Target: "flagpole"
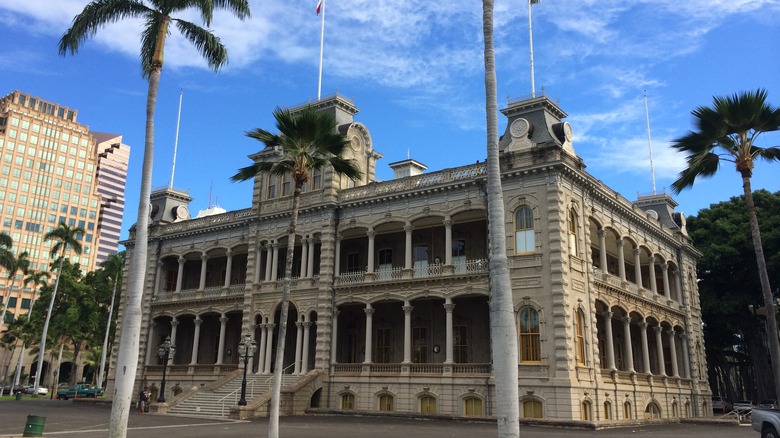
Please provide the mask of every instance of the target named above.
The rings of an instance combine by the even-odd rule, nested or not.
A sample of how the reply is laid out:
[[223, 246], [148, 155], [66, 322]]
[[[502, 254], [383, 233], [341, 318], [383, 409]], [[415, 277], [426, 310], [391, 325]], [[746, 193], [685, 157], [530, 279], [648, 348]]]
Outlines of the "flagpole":
[[646, 112], [646, 123], [647, 135], [649, 150], [650, 169], [651, 173], [652, 185], [653, 195], [656, 195], [656, 184], [654, 172], [653, 156], [653, 152], [651, 138], [650, 130], [649, 111], [647, 99], [647, 93], [644, 89], [644, 101]]
[[180, 90], [180, 95], [178, 111], [176, 129], [175, 140], [173, 154], [172, 167], [170, 179], [168, 188], [173, 190], [173, 186], [175, 169], [177, 152], [179, 135], [180, 119], [183, 94], [183, 90]]
[[532, 98], [535, 98], [535, 91], [534, 68], [533, 43], [532, 22], [532, 14], [531, 16], [532, 3], [534, 3], [534, 0], [528, 0], [528, 16], [529, 36], [530, 58], [530, 70], [531, 78]]
[[324, 41], [325, 21], [325, 0], [322, 0], [321, 7], [322, 11], [321, 26], [321, 35], [320, 48], [319, 65], [318, 88], [317, 96], [319, 101], [321, 98], [322, 78], [323, 56]]

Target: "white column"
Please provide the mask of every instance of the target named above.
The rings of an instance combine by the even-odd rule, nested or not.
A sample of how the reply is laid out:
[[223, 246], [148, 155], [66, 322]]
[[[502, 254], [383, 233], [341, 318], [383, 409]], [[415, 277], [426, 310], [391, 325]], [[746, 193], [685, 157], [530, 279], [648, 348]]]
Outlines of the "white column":
[[663, 350], [662, 333], [661, 335], [662, 329], [660, 325], [658, 326], [654, 326], [653, 328], [655, 332], [656, 338], [657, 359], [659, 371], [659, 375], [666, 376], [665, 363]]
[[374, 273], [375, 269], [375, 239], [376, 233], [373, 229], [369, 229], [367, 233], [368, 239], [368, 252], [367, 269], [367, 273]]
[[334, 272], [334, 276], [340, 276], [340, 271], [341, 249], [341, 235], [336, 235], [335, 249]]
[[301, 259], [300, 268], [300, 273], [299, 278], [305, 278], [307, 272], [308, 250], [308, 238], [304, 236], [302, 239]]
[[265, 273], [264, 278], [266, 282], [270, 282], [272, 277], [272, 271], [273, 249], [271, 243], [269, 242], [266, 247], [266, 260]]
[[598, 230], [599, 244], [600, 268], [603, 273], [608, 273], [607, 259], [606, 242], [606, 231], [602, 229]]
[[621, 281], [625, 281], [626, 279], [625, 265], [624, 248], [624, 242], [622, 237], [617, 237], [616, 241], [618, 260], [618, 274]]
[[633, 354], [631, 337], [630, 324], [631, 320], [630, 317], [623, 317], [624, 329], [624, 339], [625, 351], [624, 355], [626, 359], [626, 371], [631, 372], [635, 372], [633, 360]]
[[642, 276], [641, 265], [641, 250], [637, 248], [634, 251], [634, 258], [635, 272], [636, 284], [639, 288], [643, 288]]
[[664, 262], [661, 266], [662, 274], [662, 278], [664, 290], [665, 294], [668, 299], [671, 299], [671, 296], [669, 284], [668, 270], [669, 264], [668, 262]]
[[195, 326], [194, 333], [192, 348], [192, 356], [191, 360], [190, 365], [198, 365], [199, 343], [200, 333], [201, 329], [201, 325], [203, 321], [200, 316], [196, 316], [194, 322]]
[[404, 227], [405, 235], [405, 260], [404, 269], [412, 269], [412, 236], [413, 228], [411, 225], [407, 225]]
[[204, 252], [201, 256], [202, 263], [201, 267], [199, 287], [198, 291], [199, 290], [204, 290], [205, 288], [207, 268], [208, 255]]
[[313, 322], [307, 321], [303, 323], [303, 345], [301, 365], [301, 374], [306, 374], [308, 371], [309, 349], [310, 339], [310, 328]]
[[651, 255], [649, 259], [649, 266], [650, 288], [653, 294], [658, 294], [657, 287], [657, 283], [655, 273], [655, 256]]
[[455, 305], [450, 298], [446, 298], [444, 306], [446, 313], [446, 330], [445, 363], [449, 364], [454, 363], [453, 334], [453, 313]]
[[255, 258], [254, 269], [253, 282], [256, 284], [260, 284], [262, 280], [261, 279], [261, 271], [262, 251], [262, 247], [259, 242], [257, 248], [255, 252]]
[[292, 373], [296, 375], [300, 373], [301, 367], [302, 340], [303, 335], [302, 322], [296, 320], [295, 324], [296, 328], [296, 335], [295, 356], [294, 369]]
[[[254, 363], [255, 359], [253, 355], [249, 357], [247, 365], [249, 373], [253, 373], [254, 367]], [[255, 333], [258, 326], [259, 325], [252, 324], [250, 327], [250, 339], [255, 342], [256, 337], [256, 333]]]
[[218, 350], [218, 355], [216, 364], [219, 365], [223, 363], [224, 351], [224, 346], [226, 331], [226, 325], [229, 318], [223, 316], [219, 318], [220, 324], [220, 328]]
[[267, 334], [266, 339], [266, 351], [264, 363], [264, 374], [270, 374], [271, 370], [273, 349], [273, 335], [275, 324], [266, 324], [266, 330]]
[[314, 236], [310, 234], [309, 241], [309, 245], [307, 265], [307, 277], [312, 279], [314, 270], [314, 260], [315, 240]]
[[267, 324], [260, 324], [259, 326], [261, 334], [259, 348], [258, 363], [257, 374], [262, 374], [265, 370], [266, 357], [267, 329]]
[[146, 365], [150, 365], [153, 364], [152, 361], [156, 356], [156, 345], [153, 345], [152, 341], [156, 332], [157, 323], [153, 321], [151, 323], [150, 337], [147, 340], [147, 348], [145, 362]]
[[649, 350], [647, 334], [647, 330], [648, 324], [643, 321], [639, 323], [643, 361], [643, 372], [651, 375], [651, 370], [649, 354]]
[[183, 275], [184, 267], [186, 260], [182, 255], [178, 259], [178, 266], [177, 277], [176, 288], [175, 293], [180, 293], [182, 289], [183, 279]]
[[[175, 346], [176, 342], [177, 332], [178, 324], [179, 326], [179, 321], [175, 318], [173, 318], [171, 322], [171, 343]], [[174, 362], [174, 358], [175, 354], [169, 356], [168, 364], [173, 366]]]
[[371, 304], [367, 304], [364, 310], [366, 317], [365, 342], [365, 358], [364, 363], [368, 364], [372, 363], [372, 336], [373, 330], [372, 326], [373, 316], [375, 309], [372, 308]]
[[272, 260], [271, 273], [271, 277], [270, 281], [277, 281], [278, 276], [277, 274], [278, 270], [279, 242], [274, 241], [272, 245]]
[[336, 364], [337, 360], [338, 322], [338, 316], [340, 312], [334, 309], [332, 319], [332, 333], [331, 344], [331, 363]]
[[690, 360], [689, 351], [686, 333], [682, 332], [679, 336], [680, 336], [680, 340], [682, 344], [683, 352], [683, 365], [684, 369], [682, 374], [684, 378], [691, 379], [690, 370]]
[[444, 220], [445, 232], [445, 265], [451, 265], [452, 263], [452, 220], [448, 218]]
[[614, 346], [614, 342], [612, 326], [612, 320], [613, 314], [610, 310], [604, 313], [605, 321], [605, 333], [606, 337], [607, 357], [607, 365], [608, 369], [612, 370], [616, 369], [615, 363]]
[[233, 253], [231, 249], [226, 252], [226, 272], [224, 284], [224, 287], [227, 288], [231, 285], [232, 266], [233, 258]]
[[677, 357], [675, 338], [675, 331], [672, 329], [667, 331], [669, 345], [670, 351], [670, 359], [672, 367], [672, 373], [673, 377], [680, 377], [679, 372]]
[[413, 308], [407, 300], [403, 305], [404, 319], [404, 358], [403, 363], [407, 364], [411, 363], [411, 316]]

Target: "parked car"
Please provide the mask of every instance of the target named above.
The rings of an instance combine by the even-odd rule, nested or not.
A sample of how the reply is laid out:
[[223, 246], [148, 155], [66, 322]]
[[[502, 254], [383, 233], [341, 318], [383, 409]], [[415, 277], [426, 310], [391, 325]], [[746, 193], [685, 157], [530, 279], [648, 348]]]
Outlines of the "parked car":
[[767, 409], [763, 409], [759, 408], [752, 411], [751, 418], [751, 424], [753, 429], [760, 432], [762, 438], [780, 438], [780, 434], [778, 434], [778, 430], [780, 430], [780, 411]]
[[47, 388], [45, 387], [38, 387], [36, 391], [35, 392], [37, 395], [44, 396], [48, 395], [49, 392]]
[[775, 400], [769, 399], [771, 400], [765, 400], [761, 401], [758, 405], [759, 408], [770, 409], [778, 409], [778, 405], [776, 400]]
[[712, 396], [712, 405], [713, 413], [718, 414], [725, 414], [733, 410], [733, 406], [732, 403], [721, 396]]
[[753, 404], [751, 400], [739, 400], [733, 404], [733, 410], [737, 411], [739, 413], [743, 413], [748, 412], [753, 409]]
[[96, 398], [102, 394], [102, 388], [92, 387], [90, 385], [78, 384], [68, 389], [62, 390], [57, 391], [57, 400], [67, 400], [70, 398], [87, 397]]

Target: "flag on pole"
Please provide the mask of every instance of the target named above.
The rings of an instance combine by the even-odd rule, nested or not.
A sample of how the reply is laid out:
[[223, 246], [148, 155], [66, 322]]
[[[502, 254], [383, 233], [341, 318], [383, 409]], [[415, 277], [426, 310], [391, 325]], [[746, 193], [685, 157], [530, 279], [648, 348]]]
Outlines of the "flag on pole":
[[323, 2], [323, 0], [318, 0], [318, 2], [316, 8], [316, 14], [319, 15], [320, 13]]

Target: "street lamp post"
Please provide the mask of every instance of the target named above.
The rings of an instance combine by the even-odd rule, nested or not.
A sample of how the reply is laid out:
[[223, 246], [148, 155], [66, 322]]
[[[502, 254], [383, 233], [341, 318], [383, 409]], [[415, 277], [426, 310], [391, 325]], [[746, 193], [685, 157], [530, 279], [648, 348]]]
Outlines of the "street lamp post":
[[166, 372], [169, 358], [175, 355], [175, 345], [171, 341], [170, 335], [168, 336], [162, 344], [158, 348], [158, 355], [163, 361], [163, 373], [160, 388], [160, 392], [156, 402], [160, 403], [165, 403], [165, 396]]
[[247, 373], [248, 361], [251, 356], [252, 358], [257, 350], [257, 342], [253, 340], [250, 335], [245, 335], [243, 341], [239, 343], [238, 348], [239, 357], [243, 359], [244, 368], [243, 373], [243, 378], [241, 388], [241, 393], [240, 398], [237, 404], [243, 406], [247, 405], [246, 397]]

